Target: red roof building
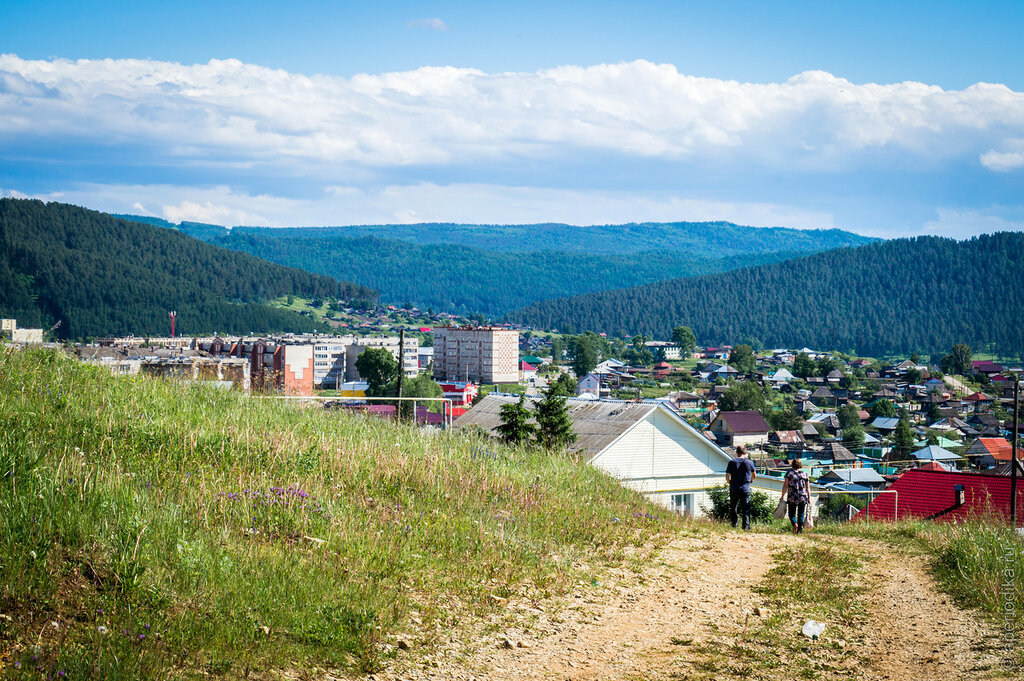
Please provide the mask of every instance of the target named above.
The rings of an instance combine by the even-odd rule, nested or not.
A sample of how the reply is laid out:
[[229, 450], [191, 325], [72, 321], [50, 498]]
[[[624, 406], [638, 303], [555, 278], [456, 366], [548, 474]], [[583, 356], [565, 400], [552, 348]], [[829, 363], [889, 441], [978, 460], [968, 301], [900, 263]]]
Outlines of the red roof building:
[[[860, 518], [868, 517], [873, 520], [930, 519], [946, 522], [963, 522], [969, 520], [996, 520], [1009, 522], [1010, 478], [1006, 476], [935, 471], [916, 468], [907, 471], [855, 517]], [[1024, 511], [1024, 485], [1017, 485], [1017, 525], [1024, 525], [1021, 511]]]
[[1002, 438], [986, 437], [979, 437], [964, 453], [964, 457], [989, 456], [993, 457], [998, 462], [1009, 462], [1012, 456], [1012, 448], [1011, 443]]

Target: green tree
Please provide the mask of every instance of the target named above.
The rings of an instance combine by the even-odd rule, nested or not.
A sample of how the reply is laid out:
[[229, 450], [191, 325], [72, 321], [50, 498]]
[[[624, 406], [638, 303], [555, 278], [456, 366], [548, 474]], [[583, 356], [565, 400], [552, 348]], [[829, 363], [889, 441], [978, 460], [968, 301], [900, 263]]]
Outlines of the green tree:
[[951, 374], [970, 375], [972, 372], [972, 352], [970, 347], [966, 344], [957, 344], [952, 347], [951, 352], [941, 360], [940, 367], [944, 373]]
[[805, 353], [801, 352], [796, 357], [793, 365], [793, 369], [792, 373], [796, 376], [802, 379], [806, 379], [816, 375], [818, 368], [816, 363]]
[[684, 359], [688, 357], [696, 348], [696, 339], [692, 330], [687, 326], [678, 326], [673, 329], [671, 339], [679, 348]]
[[904, 460], [908, 458], [910, 453], [913, 449], [915, 438], [914, 434], [907, 420], [901, 418], [893, 434], [893, 440], [894, 460]]
[[921, 371], [915, 367], [912, 367], [905, 372], [904, 377], [910, 384], [915, 385], [920, 384], [923, 375]]
[[537, 421], [536, 440], [543, 447], [549, 450], [565, 449], [579, 438], [575, 432], [567, 409], [565, 397], [549, 389], [542, 400], [534, 406], [534, 417]]
[[898, 411], [895, 404], [890, 399], [883, 398], [876, 401], [872, 406], [870, 411], [873, 417], [878, 418], [894, 418], [898, 416]]
[[728, 363], [739, 371], [745, 373], [753, 371], [756, 359], [752, 347], [743, 343], [734, 347], [729, 357]]
[[762, 412], [766, 405], [766, 399], [763, 390], [756, 384], [752, 382], [739, 382], [726, 389], [718, 403], [719, 411], [745, 411], [750, 410]]
[[569, 345], [569, 352], [571, 356], [573, 369], [578, 377], [582, 377], [591, 372], [600, 360], [601, 338], [594, 333], [589, 332], [571, 338]]
[[496, 428], [501, 438], [506, 444], [517, 445], [528, 442], [533, 438], [537, 430], [536, 424], [530, 422], [531, 413], [525, 404], [525, 396], [520, 394], [518, 402], [503, 405], [499, 411], [501, 422]]
[[577, 388], [577, 381], [572, 378], [568, 373], [560, 373], [556, 379], [549, 383], [548, 392], [566, 397], [575, 395]]
[[839, 407], [836, 412], [840, 424], [840, 428], [844, 430], [860, 425], [860, 420], [857, 407], [853, 404], [846, 404]]
[[557, 364], [557, 363], [561, 362], [564, 357], [565, 351], [565, 342], [560, 335], [553, 337], [551, 342], [552, 362]]
[[[421, 374], [403, 382], [403, 397], [414, 398], [418, 397], [427, 398], [437, 398], [444, 397], [444, 392], [440, 385], [427, 374]], [[443, 402], [429, 401], [416, 406], [425, 406], [432, 412], [441, 413]], [[403, 416], [408, 416], [412, 414], [413, 402], [403, 401], [400, 407]], [[397, 392], [397, 385], [393, 383], [390, 392]]]
[[865, 433], [863, 429], [858, 423], [842, 429], [842, 439], [844, 444], [848, 447], [859, 447], [863, 445], [865, 440]]
[[763, 342], [759, 338], [755, 337], [749, 337], [743, 341], [752, 348], [755, 353], [764, 350], [765, 346]]
[[841, 363], [835, 358], [829, 355], [823, 355], [818, 358], [816, 363], [817, 367], [817, 373], [816, 375], [824, 377], [833, 371], [842, 367]]
[[368, 383], [367, 395], [376, 397], [390, 396], [392, 384], [397, 380], [399, 369], [398, 364], [391, 352], [384, 348], [368, 348], [358, 355], [356, 362], [356, 367], [362, 380]]
[[770, 412], [767, 419], [773, 430], [777, 431], [798, 430], [802, 427], [803, 421], [799, 414], [791, 409], [783, 409]]
[[631, 340], [631, 346], [627, 351], [627, 361], [631, 364], [639, 366], [646, 366], [652, 364], [654, 359], [653, 354], [646, 345], [649, 338], [643, 335], [635, 335]]

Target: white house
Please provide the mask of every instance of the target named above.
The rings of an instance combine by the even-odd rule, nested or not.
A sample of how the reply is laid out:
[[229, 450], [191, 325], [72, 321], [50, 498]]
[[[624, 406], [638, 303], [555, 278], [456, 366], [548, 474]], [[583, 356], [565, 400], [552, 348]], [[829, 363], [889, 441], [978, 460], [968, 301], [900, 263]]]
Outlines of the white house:
[[[633, 402], [581, 400], [569, 399], [567, 403], [569, 414], [579, 438], [571, 449], [588, 463], [619, 479], [624, 485], [640, 492], [656, 503], [682, 513], [700, 515], [712, 506], [708, 490], [725, 484], [725, 470], [732, 456], [691, 426], [671, 408], [660, 402]], [[502, 405], [516, 401], [518, 397], [490, 394], [454, 422], [456, 428], [477, 425], [492, 432], [500, 422], [499, 410]], [[776, 500], [781, 496], [782, 479], [762, 476], [755, 479], [754, 488]], [[816, 486], [812, 486], [812, 504], [817, 504]]]

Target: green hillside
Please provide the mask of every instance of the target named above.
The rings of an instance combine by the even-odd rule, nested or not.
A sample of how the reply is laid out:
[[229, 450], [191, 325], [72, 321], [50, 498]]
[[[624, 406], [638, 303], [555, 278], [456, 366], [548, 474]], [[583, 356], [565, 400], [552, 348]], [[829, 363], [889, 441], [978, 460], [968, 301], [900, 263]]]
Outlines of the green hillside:
[[320, 238], [373, 236], [419, 244], [453, 244], [499, 252], [521, 253], [537, 251], [552, 251], [594, 254], [634, 254], [650, 251], [681, 251], [709, 258], [779, 251], [813, 251], [870, 243], [873, 239], [836, 229], [822, 230], [802, 230], [778, 227], [764, 228], [741, 226], [726, 222], [675, 222], [671, 223], [636, 223], [613, 225], [577, 226], [553, 223], [526, 225], [487, 225], [440, 223], [284, 229], [236, 227], [234, 231], [280, 237]]
[[553, 297], [604, 290], [673, 278], [723, 271], [746, 265], [779, 261], [793, 254], [769, 253], [711, 259], [682, 252], [599, 255], [552, 251], [517, 253], [484, 250], [454, 245], [421, 245], [373, 237], [351, 238], [294, 238], [233, 230], [230, 235], [211, 239], [211, 243], [285, 265], [331, 276], [348, 276], [380, 291], [383, 300], [399, 304], [409, 301], [424, 309], [429, 307], [463, 314], [480, 313], [497, 316], [529, 303]]
[[515, 450], [447, 431], [428, 435], [414, 427], [214, 389], [142, 378], [124, 379], [50, 351], [0, 352], [0, 677], [21, 669], [24, 678], [113, 679], [220, 678], [322, 678], [378, 670], [399, 653], [398, 636], [410, 636], [419, 651], [443, 650], [454, 627], [502, 617], [504, 598], [541, 602], [596, 582], [611, 565], [643, 566], [680, 523], [672, 513], [657, 509], [598, 470], [549, 453]]
[[[334, 277], [351, 279], [380, 290], [383, 300], [466, 314], [479, 313], [496, 316], [540, 300], [730, 270], [739, 267], [780, 261], [801, 253], [839, 246], [864, 244], [872, 240], [837, 230], [800, 231], [791, 229], [742, 227], [726, 223], [683, 223], [612, 225], [585, 227], [562, 225], [396, 225], [282, 229], [239, 227], [230, 230], [212, 225], [185, 222], [177, 227], [191, 236], [278, 263]], [[124, 216], [170, 227], [175, 226], [161, 219]]]
[[900, 352], [945, 350], [958, 341], [1017, 357], [1024, 347], [1024, 327], [1020, 316], [1024, 306], [1024, 232], [1006, 232], [960, 241], [933, 236], [880, 242], [857, 248], [843, 248], [783, 262], [705, 276], [535, 303], [509, 315], [507, 319], [542, 328], [604, 331], [621, 337], [641, 333], [668, 339], [674, 326], [689, 325], [702, 343], [736, 342], [753, 336], [772, 346], [837, 348], [872, 355]]
[[0, 263], [0, 316], [16, 318], [23, 327], [48, 327], [60, 320], [56, 334], [63, 339], [115, 334], [166, 335], [169, 331], [168, 310], [177, 310], [177, 327], [182, 333], [308, 331], [317, 327], [310, 318], [262, 304], [267, 300], [290, 293], [308, 297], [375, 298], [374, 290], [278, 265], [198, 241], [176, 230], [126, 221], [72, 205], [0, 198], [0, 243], [4, 247]]

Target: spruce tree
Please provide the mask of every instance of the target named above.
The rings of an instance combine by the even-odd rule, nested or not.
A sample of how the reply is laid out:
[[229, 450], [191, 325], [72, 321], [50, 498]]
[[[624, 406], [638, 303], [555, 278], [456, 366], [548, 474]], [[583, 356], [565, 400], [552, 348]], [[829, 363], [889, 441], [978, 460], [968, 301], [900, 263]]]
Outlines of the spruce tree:
[[566, 398], [560, 395], [555, 390], [549, 390], [543, 399], [536, 404], [534, 413], [538, 426], [536, 437], [538, 444], [550, 450], [564, 449], [579, 439], [573, 428], [566, 404]]
[[496, 428], [501, 438], [506, 444], [517, 445], [527, 442], [532, 438], [537, 430], [537, 425], [530, 423], [531, 413], [525, 404], [525, 395], [520, 395], [518, 402], [504, 405], [500, 408], [501, 424]]

